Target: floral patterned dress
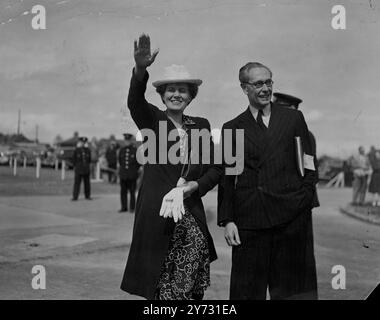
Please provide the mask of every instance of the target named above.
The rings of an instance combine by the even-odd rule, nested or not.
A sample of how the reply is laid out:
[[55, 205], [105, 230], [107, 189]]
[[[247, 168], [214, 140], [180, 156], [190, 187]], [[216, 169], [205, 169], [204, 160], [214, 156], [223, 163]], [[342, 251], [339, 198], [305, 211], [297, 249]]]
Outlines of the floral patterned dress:
[[204, 291], [210, 284], [210, 262], [207, 241], [191, 213], [186, 210], [184, 217], [177, 224], [170, 242], [168, 254], [165, 260], [157, 288], [156, 298], [160, 300], [188, 300], [193, 299], [198, 300], [203, 298]]

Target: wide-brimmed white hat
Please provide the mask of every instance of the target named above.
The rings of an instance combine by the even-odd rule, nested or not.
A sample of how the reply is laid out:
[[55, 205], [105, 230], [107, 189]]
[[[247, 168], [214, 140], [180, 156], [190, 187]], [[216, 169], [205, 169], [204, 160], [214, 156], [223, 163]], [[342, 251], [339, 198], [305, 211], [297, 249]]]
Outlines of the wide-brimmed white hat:
[[198, 79], [192, 78], [185, 66], [181, 65], [177, 65], [173, 64], [173, 65], [166, 67], [165, 68], [163, 79], [155, 81], [151, 84], [156, 88], [164, 84], [175, 83], [189, 83], [198, 85], [202, 84], [202, 80]]

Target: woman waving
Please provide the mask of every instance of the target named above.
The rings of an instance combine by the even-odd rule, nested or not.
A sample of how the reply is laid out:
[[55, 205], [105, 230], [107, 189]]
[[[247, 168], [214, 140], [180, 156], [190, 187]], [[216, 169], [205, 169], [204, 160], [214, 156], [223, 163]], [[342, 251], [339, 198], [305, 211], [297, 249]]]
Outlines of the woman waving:
[[[135, 66], [132, 72], [128, 98], [128, 107], [134, 121], [140, 130], [148, 129], [154, 133], [157, 149], [154, 160], [144, 164], [144, 175], [137, 201], [132, 243], [121, 287], [124, 291], [151, 299], [165, 299], [169, 300], [188, 299], [202, 299], [205, 290], [210, 284], [210, 263], [217, 258], [212, 238], [208, 230], [205, 212], [201, 198], [219, 182], [222, 171], [220, 167], [207, 163], [191, 163], [191, 154], [198, 154], [202, 160], [202, 150], [192, 148], [191, 135], [192, 130], [206, 130], [211, 138], [209, 121], [203, 118], [184, 115], [184, 111], [196, 96], [202, 81], [191, 77], [183, 66], [174, 65], [166, 69], [165, 77], [152, 83], [166, 108], [162, 110], [146, 101], [145, 92], [149, 76], [147, 70], [156, 58], [158, 51], [151, 53], [149, 36], [141, 35], [134, 45]], [[177, 212], [170, 205], [173, 190], [183, 198], [183, 208]], [[177, 142], [179, 157], [187, 160], [172, 164], [169, 157], [163, 157], [163, 153], [170, 154]], [[207, 151], [212, 156], [213, 150], [212, 138]], [[166, 208], [167, 213], [162, 214], [163, 201], [169, 204]], [[176, 141], [168, 137], [174, 133]], [[164, 144], [166, 149], [158, 148]]]

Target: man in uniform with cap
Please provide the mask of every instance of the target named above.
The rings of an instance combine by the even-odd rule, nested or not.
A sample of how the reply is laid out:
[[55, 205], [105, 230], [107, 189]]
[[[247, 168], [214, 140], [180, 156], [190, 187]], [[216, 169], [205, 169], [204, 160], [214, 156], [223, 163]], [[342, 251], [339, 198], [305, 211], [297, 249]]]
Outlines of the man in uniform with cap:
[[72, 160], [74, 167], [75, 176], [74, 181], [73, 196], [72, 201], [77, 201], [79, 194], [81, 181], [83, 180], [85, 197], [87, 200], [91, 200], [90, 189], [90, 175], [91, 153], [88, 147], [87, 138], [82, 136], [78, 141], [76, 149], [74, 151]]
[[[291, 95], [278, 92], [274, 92], [273, 95], [275, 99], [274, 100], [275, 103], [284, 107], [290, 108], [291, 109], [298, 110], [299, 106], [302, 102], [303, 100], [297, 97]], [[310, 138], [313, 152], [313, 154], [316, 154], [316, 141], [314, 135], [309, 131]]]
[[135, 207], [135, 203], [136, 181], [138, 177], [138, 173], [140, 165], [137, 161], [136, 156], [136, 148], [133, 143], [133, 135], [126, 133], [124, 136], [124, 145], [120, 148], [118, 156], [119, 171], [120, 183], [120, 192], [121, 208], [119, 212], [128, 212], [128, 191], [130, 195], [130, 211], [134, 213]]
[[[273, 93], [275, 103], [284, 107], [289, 108], [294, 110], [298, 110], [299, 106], [303, 101], [303, 100], [297, 97], [287, 94], [278, 92], [274, 92], [276, 93]], [[317, 155], [316, 145], [316, 141], [315, 136], [311, 133], [313, 132], [309, 131], [309, 137], [313, 155]], [[318, 197], [316, 190], [314, 194], [313, 207], [319, 207], [320, 205]], [[318, 167], [315, 168], [318, 170]]]

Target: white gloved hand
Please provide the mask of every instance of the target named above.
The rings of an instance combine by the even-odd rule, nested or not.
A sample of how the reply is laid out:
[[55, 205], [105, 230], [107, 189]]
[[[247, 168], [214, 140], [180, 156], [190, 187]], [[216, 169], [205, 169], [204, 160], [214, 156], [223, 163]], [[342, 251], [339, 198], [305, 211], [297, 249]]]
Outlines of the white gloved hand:
[[182, 219], [182, 218], [185, 213], [183, 201], [183, 193], [184, 187], [177, 187], [175, 188], [174, 188], [164, 196], [161, 207], [160, 212], [160, 216], [167, 218], [169, 217], [174, 219], [174, 222], [177, 222]]
[[184, 187], [178, 187], [174, 189], [176, 190], [173, 203], [173, 211], [172, 209], [173, 217], [174, 221], [176, 222], [182, 219], [185, 212], [184, 207], [183, 201], [184, 197], [183, 198], [184, 191]]
[[174, 189], [173, 189], [165, 195], [162, 201], [162, 203], [160, 211], [160, 216], [164, 217], [165, 218], [169, 217], [171, 214], [172, 204], [174, 200]]

